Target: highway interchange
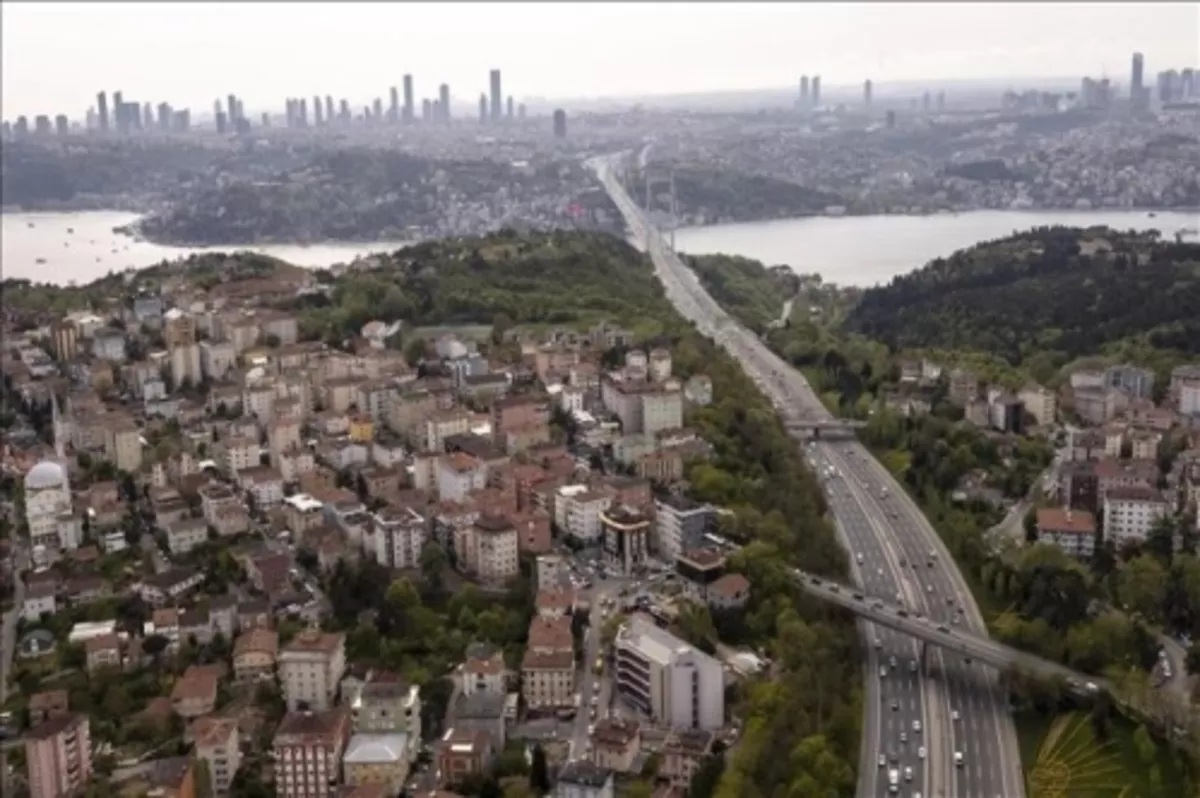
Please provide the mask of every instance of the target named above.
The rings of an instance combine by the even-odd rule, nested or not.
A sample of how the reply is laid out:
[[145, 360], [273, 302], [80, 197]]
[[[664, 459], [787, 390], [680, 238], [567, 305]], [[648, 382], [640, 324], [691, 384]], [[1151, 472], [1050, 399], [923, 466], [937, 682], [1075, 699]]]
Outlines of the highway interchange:
[[[863, 622], [868, 672], [859, 790], [860, 798], [901, 795], [922, 798], [1021, 798], [1025, 793], [1015, 730], [995, 670], [939, 648], [930, 649], [928, 673], [913, 669], [919, 644], [904, 634]], [[826, 493], [839, 532], [852, 557], [855, 578], [864, 589], [880, 597], [896, 597], [939, 624], [957, 616], [958, 627], [986, 637], [987, 632], [977, 606], [941, 540], [913, 502], [862, 446], [854, 442], [814, 441], [806, 453], [815, 468], [835, 468], [835, 476], [825, 479]], [[622, 187], [614, 171], [632, 152], [591, 159], [590, 164], [622, 212], [635, 241], [646, 247], [668, 298], [682, 314], [736, 358], [786, 419], [809, 421], [831, 418], [801, 375], [768, 349], [760, 339], [728, 316], [702, 288], [694, 273], [675, 256]], [[900, 778], [894, 792], [889, 785], [889, 771], [896, 769]]]

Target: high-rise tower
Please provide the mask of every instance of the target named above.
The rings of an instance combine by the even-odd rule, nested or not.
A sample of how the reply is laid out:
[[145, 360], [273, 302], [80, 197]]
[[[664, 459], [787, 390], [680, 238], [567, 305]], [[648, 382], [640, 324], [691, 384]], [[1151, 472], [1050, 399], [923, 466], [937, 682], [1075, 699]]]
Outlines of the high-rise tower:
[[1132, 57], [1130, 93], [1130, 101], [1133, 106], [1140, 109], [1143, 105], [1144, 91], [1144, 57], [1142, 53], [1135, 52]]
[[410, 123], [414, 121], [415, 103], [413, 80], [412, 74], [406, 74], [403, 78], [404, 106], [403, 113], [403, 122]]
[[502, 113], [501, 72], [497, 69], [490, 70], [490, 115], [493, 122], [497, 122], [501, 119]]

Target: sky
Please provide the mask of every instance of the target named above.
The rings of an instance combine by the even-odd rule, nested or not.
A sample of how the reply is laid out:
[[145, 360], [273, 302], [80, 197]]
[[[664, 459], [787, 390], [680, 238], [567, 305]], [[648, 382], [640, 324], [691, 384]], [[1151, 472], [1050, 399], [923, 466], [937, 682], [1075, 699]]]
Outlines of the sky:
[[448, 83], [456, 103], [472, 103], [487, 86], [487, 70], [501, 68], [505, 92], [519, 99], [617, 97], [789, 87], [803, 74], [821, 74], [824, 87], [859, 85], [867, 77], [882, 89], [889, 81], [1049, 78], [1106, 75], [1127, 83], [1131, 52], [1145, 52], [1147, 76], [1170, 67], [1200, 66], [1200, 3], [841, 3], [362, 3], [73, 3], [4, 1], [0, 6], [0, 114], [6, 119], [43, 113], [81, 118], [99, 90], [122, 90], [127, 99], [203, 110], [232, 91], [241, 97], [248, 113], [282, 109], [285, 97], [332, 94], [359, 107], [399, 84], [404, 73], [413, 73], [418, 98], [435, 96], [438, 83]]

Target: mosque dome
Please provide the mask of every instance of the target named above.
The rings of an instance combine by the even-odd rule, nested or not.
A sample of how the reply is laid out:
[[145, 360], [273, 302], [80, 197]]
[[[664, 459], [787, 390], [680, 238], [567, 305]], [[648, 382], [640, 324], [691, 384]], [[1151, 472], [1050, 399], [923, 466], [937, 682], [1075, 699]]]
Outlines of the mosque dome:
[[25, 476], [25, 486], [27, 490], [38, 490], [63, 487], [67, 482], [67, 477], [65, 469], [57, 463], [48, 460], [36, 463]]

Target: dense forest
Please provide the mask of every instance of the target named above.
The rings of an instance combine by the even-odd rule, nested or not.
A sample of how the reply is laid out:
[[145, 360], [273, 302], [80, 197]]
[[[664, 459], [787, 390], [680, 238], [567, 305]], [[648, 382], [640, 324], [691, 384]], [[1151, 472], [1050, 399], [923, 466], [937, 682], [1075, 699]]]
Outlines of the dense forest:
[[1037, 352], [1057, 352], [1063, 361], [1103, 351], [1107, 345], [1135, 338], [1154, 348], [1200, 354], [1200, 245], [1165, 242], [1144, 234], [1122, 233], [1105, 228], [1087, 229], [1055, 227], [1037, 229], [963, 250], [894, 280], [889, 285], [867, 290], [847, 319], [847, 328], [885, 342], [893, 348], [931, 348], [981, 351], [998, 355], [1016, 365]]

